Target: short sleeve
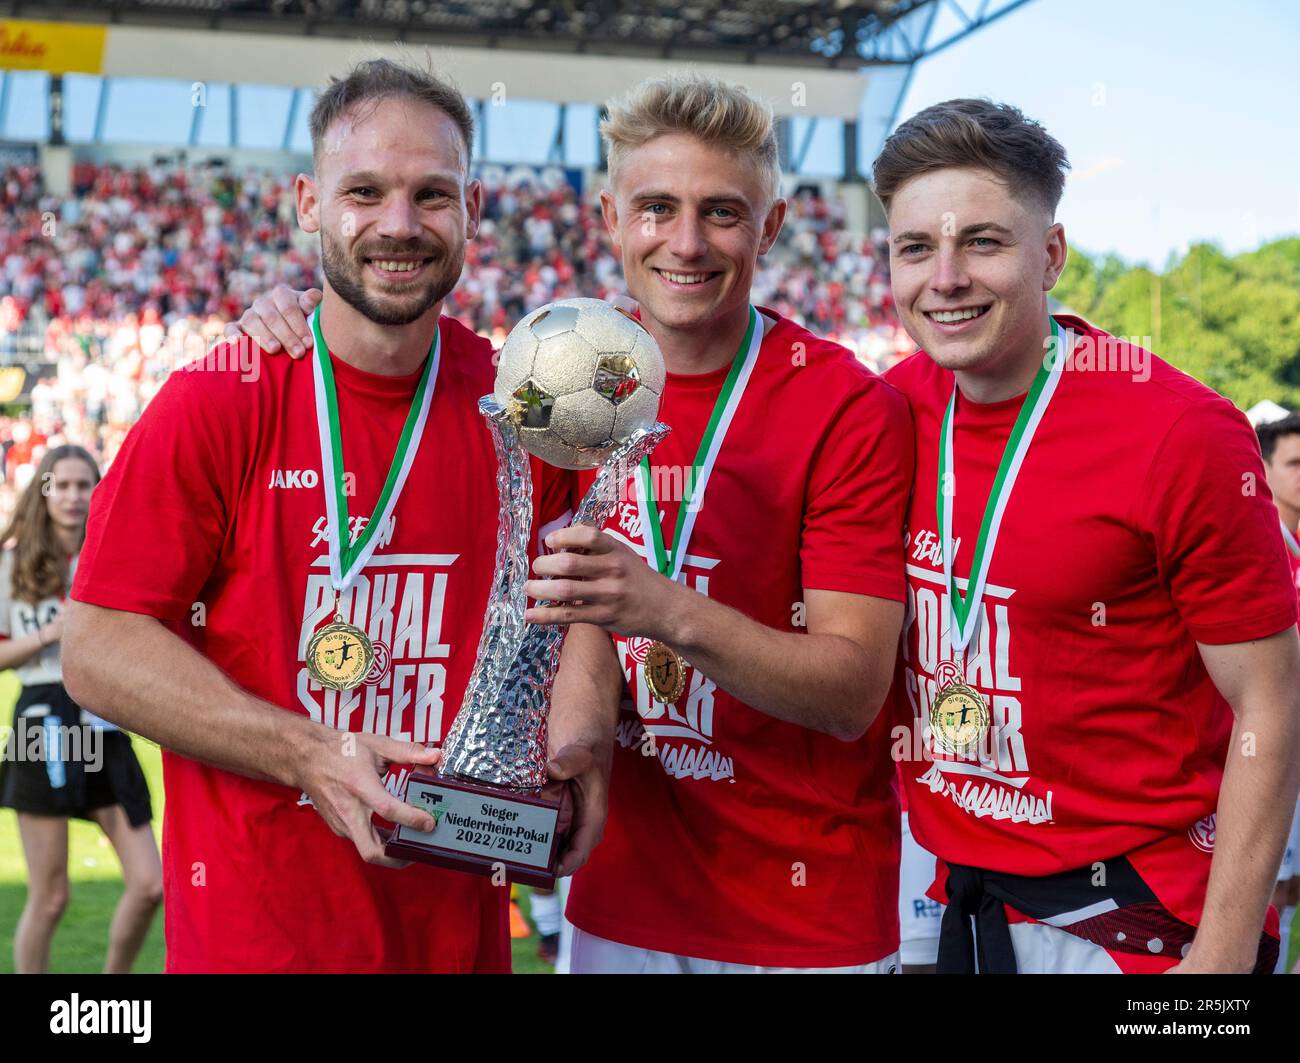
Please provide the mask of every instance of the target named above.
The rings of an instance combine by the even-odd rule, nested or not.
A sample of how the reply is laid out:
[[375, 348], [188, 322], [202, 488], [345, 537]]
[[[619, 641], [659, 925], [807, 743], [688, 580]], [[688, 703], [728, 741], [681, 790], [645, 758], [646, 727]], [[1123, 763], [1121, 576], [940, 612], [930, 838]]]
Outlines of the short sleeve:
[[803, 589], [839, 591], [901, 601], [905, 598], [903, 533], [914, 468], [914, 442], [911, 415], [903, 394], [876, 377], [865, 394], [859, 392], [843, 403], [825, 431], [808, 477], [800, 552]]
[[71, 598], [88, 604], [147, 615], [168, 621], [180, 620], [198, 598], [219, 556], [236, 502], [243, 462], [240, 456], [250, 445], [247, 435], [248, 386], [232, 373], [202, 371], [213, 356], [172, 374], [129, 433], [120, 452], [93, 495], [84, 544], [73, 585]]
[[568, 525], [576, 508], [575, 496], [578, 473], [555, 467], [535, 458], [532, 461], [536, 519], [536, 542], [539, 554], [542, 539], [552, 531]]
[[1225, 401], [1191, 407], [1172, 425], [1158, 449], [1147, 476], [1139, 521], [1155, 542], [1158, 570], [1175, 606], [1195, 640], [1208, 644], [1230, 644], [1273, 635], [1296, 623], [1297, 600], [1276, 508], [1267, 484], [1256, 438], [1244, 416]]

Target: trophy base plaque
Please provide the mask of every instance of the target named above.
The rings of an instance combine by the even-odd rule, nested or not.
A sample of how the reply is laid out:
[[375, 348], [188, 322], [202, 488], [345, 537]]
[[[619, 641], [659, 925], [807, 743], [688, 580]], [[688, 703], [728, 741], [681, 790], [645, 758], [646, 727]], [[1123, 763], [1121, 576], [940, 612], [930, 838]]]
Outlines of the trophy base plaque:
[[516, 792], [458, 778], [414, 771], [407, 782], [406, 802], [435, 816], [436, 829], [425, 833], [399, 823], [384, 847], [386, 856], [429, 864], [490, 877], [504, 872], [506, 880], [547, 889], [553, 888], [560, 847], [558, 833], [561, 799], [539, 792]]

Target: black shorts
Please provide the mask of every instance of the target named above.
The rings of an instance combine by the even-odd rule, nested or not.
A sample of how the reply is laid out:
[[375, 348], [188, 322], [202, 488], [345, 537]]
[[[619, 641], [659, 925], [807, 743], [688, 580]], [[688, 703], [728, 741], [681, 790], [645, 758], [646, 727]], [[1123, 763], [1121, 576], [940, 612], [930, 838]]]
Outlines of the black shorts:
[[133, 828], [151, 822], [151, 801], [147, 782], [126, 733], [81, 724], [81, 712], [61, 684], [41, 684], [24, 687], [15, 708], [13, 730], [0, 759], [0, 805], [22, 813], [92, 819], [91, 811], [121, 804]]

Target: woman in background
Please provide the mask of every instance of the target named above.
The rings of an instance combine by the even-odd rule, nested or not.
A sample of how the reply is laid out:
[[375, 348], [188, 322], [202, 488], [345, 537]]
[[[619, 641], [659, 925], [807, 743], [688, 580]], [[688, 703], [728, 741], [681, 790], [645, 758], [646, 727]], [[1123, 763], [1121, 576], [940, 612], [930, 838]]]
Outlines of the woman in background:
[[74, 704], [63, 687], [60, 654], [64, 602], [84, 536], [91, 492], [100, 479], [94, 458], [80, 446], [64, 445], [47, 451], [19, 501], [13, 518], [0, 543], [0, 669], [14, 668], [23, 687], [14, 712], [14, 734], [0, 762], [0, 805], [15, 809], [28, 873], [28, 894], [14, 937], [14, 960], [17, 973], [41, 973], [48, 969], [52, 936], [68, 902], [68, 818], [73, 817], [96, 821], [113, 846], [122, 865], [125, 889], [111, 921], [105, 973], [129, 973], [145, 937], [162, 894], [160, 858], [151, 826], [151, 802], [146, 780], [125, 733]]

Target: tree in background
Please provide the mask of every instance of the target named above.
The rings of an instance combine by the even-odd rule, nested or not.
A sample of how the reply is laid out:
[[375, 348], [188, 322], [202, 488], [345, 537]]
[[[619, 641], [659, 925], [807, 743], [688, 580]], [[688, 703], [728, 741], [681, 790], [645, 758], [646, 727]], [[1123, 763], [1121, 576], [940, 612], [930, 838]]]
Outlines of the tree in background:
[[1069, 309], [1110, 333], [1135, 340], [1220, 392], [1244, 410], [1262, 399], [1271, 399], [1292, 410], [1300, 406], [1300, 237], [1271, 242], [1254, 251], [1229, 257], [1212, 244], [1194, 244], [1184, 257], [1172, 256], [1162, 276], [1143, 266], [1130, 267], [1116, 256], [1094, 257], [1073, 249], [1066, 269], [1052, 295]]

